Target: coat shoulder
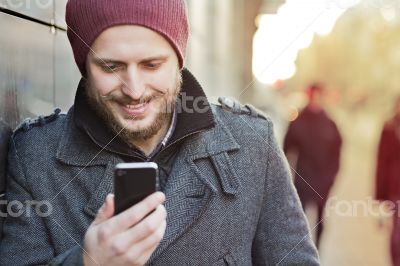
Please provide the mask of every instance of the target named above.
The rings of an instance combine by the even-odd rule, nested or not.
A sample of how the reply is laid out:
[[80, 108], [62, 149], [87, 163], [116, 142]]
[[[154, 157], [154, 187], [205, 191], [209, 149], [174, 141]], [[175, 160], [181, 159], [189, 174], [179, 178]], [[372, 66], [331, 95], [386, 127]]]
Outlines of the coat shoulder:
[[28, 118], [23, 121], [14, 131], [11, 138], [12, 142], [11, 144], [20, 151], [25, 150], [30, 150], [30, 153], [41, 150], [47, 150], [58, 143], [65, 126], [65, 122], [67, 118], [66, 114], [61, 113], [61, 110], [57, 108], [54, 112], [48, 115], [44, 116], [40, 116], [36, 118]]
[[218, 121], [223, 124], [229, 129], [231, 133], [239, 138], [246, 136], [253, 136], [255, 140], [257, 137], [261, 137], [264, 139], [273, 133], [273, 125], [271, 120], [269, 116], [264, 113], [253, 106], [248, 104], [244, 105], [237, 101], [238, 100], [222, 97], [218, 99], [219, 104], [213, 104], [213, 111]]
[[36, 118], [27, 118], [22, 121], [17, 127], [14, 132], [14, 134], [17, 134], [21, 132], [27, 132], [36, 127], [42, 127], [56, 120], [60, 117], [61, 111], [62, 110], [58, 108], [54, 110], [54, 112], [49, 115], [45, 116], [40, 116]]
[[226, 97], [219, 97], [218, 99], [219, 105], [221, 108], [225, 110], [234, 114], [245, 115], [256, 118], [267, 120], [269, 119], [267, 115], [253, 106], [249, 104], [245, 104], [245, 105], [241, 104], [238, 100]]

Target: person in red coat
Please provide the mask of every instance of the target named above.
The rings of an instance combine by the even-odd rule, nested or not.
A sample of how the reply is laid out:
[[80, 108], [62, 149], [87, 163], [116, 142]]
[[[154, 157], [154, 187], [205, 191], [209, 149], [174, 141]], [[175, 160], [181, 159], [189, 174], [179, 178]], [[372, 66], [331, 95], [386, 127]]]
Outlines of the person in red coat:
[[307, 90], [309, 101], [308, 105], [302, 110], [298, 118], [290, 124], [284, 140], [284, 151], [288, 158], [290, 164], [295, 171], [295, 177], [294, 182], [304, 209], [312, 205], [317, 207], [318, 215], [318, 224], [316, 228], [316, 245], [319, 246], [321, 236], [323, 229], [323, 218], [324, 208], [331, 188], [333, 184], [339, 168], [340, 153], [342, 141], [339, 131], [335, 123], [328, 115], [325, 111], [321, 102], [323, 90], [322, 85], [315, 84], [310, 86]]
[[391, 252], [393, 264], [395, 266], [400, 266], [400, 211], [398, 205], [400, 201], [400, 97], [398, 97], [395, 106], [395, 115], [386, 122], [382, 131], [379, 144], [378, 153], [376, 177], [376, 187], [375, 196], [378, 201], [388, 201], [393, 202], [395, 207], [394, 211], [394, 222], [391, 237]]

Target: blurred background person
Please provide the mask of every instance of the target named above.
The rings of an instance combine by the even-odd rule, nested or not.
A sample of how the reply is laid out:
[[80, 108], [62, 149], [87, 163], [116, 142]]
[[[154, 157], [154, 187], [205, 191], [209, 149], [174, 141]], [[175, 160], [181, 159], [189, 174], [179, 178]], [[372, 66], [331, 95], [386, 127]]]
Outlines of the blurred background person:
[[375, 196], [378, 201], [388, 201], [393, 202], [395, 207], [393, 217], [393, 224], [391, 236], [391, 251], [392, 261], [394, 266], [400, 266], [400, 214], [398, 205], [400, 201], [400, 96], [396, 99], [393, 117], [386, 121], [381, 134], [378, 150], [376, 178], [376, 187]]
[[339, 168], [340, 151], [342, 140], [336, 124], [328, 115], [323, 108], [322, 101], [323, 89], [321, 85], [317, 84], [313, 84], [307, 89], [308, 103], [299, 115], [299, 117], [290, 124], [284, 140], [284, 151], [288, 158], [290, 164], [295, 171], [295, 184], [302, 204], [305, 211], [307, 207], [316, 206], [318, 219], [316, 229], [316, 245], [319, 246], [321, 236], [323, 229], [323, 219], [324, 207], [331, 188], [333, 184]]

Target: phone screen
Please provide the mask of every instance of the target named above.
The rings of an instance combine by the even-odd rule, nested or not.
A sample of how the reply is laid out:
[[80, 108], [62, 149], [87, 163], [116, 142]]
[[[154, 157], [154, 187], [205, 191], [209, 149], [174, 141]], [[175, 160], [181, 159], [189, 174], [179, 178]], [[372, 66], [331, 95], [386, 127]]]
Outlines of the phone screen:
[[141, 201], [151, 194], [157, 191], [158, 187], [158, 168], [156, 163], [124, 163], [116, 165], [114, 176], [115, 205], [115, 215], [122, 212]]

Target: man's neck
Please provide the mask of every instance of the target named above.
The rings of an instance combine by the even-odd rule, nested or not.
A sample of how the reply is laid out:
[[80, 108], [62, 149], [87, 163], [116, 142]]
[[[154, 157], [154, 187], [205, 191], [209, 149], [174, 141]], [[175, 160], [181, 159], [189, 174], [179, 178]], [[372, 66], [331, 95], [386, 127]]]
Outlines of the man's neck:
[[132, 140], [128, 142], [135, 147], [140, 150], [147, 156], [149, 156], [157, 147], [165, 137], [171, 125], [172, 121], [172, 114], [168, 120], [169, 122], [164, 124], [162, 127], [155, 135], [148, 139], [144, 140]]

